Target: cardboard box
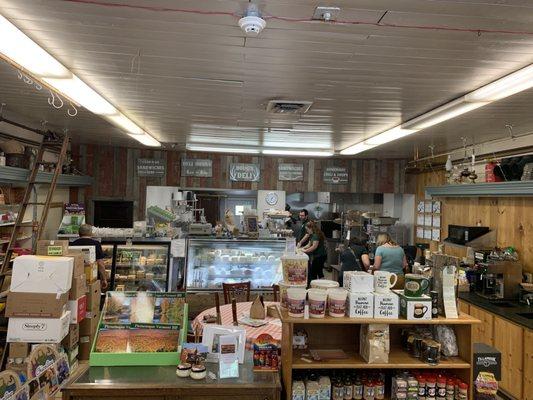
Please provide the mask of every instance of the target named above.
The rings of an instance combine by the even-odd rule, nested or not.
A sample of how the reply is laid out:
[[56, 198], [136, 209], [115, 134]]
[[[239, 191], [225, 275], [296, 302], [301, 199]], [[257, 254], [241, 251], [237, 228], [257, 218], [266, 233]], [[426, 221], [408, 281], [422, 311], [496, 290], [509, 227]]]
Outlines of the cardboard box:
[[494, 374], [496, 380], [499, 381], [501, 380], [501, 353], [496, 349], [490, 346], [483, 343], [474, 343], [474, 354], [473, 359], [474, 361], [473, 366], [474, 372], [473, 377], [475, 382], [477, 377], [480, 372], [489, 372]]
[[95, 333], [97, 329], [99, 322], [100, 318], [100, 314], [99, 312], [90, 316], [92, 316], [92, 318], [88, 318], [86, 315], [86, 317], [80, 324], [80, 342], [82, 336], [93, 336]]
[[80, 275], [80, 276], [73, 278], [72, 282], [72, 286], [70, 291], [69, 300], [75, 300], [86, 294], [87, 288], [85, 274]]
[[386, 294], [374, 293], [374, 318], [383, 319], [398, 319], [399, 315], [399, 299], [397, 293], [391, 292]]
[[403, 290], [395, 290], [394, 292], [398, 294], [400, 301], [400, 315], [408, 320], [432, 320], [431, 312], [432, 306], [431, 297], [426, 295], [419, 297], [407, 297], [403, 295]]
[[69, 241], [67, 240], [38, 240], [37, 244], [36, 253], [37, 255], [48, 256], [63, 256], [68, 253]]
[[25, 255], [15, 258], [13, 268], [10, 290], [14, 292], [43, 293], [65, 293], [70, 290], [72, 283], [74, 260], [70, 257], [52, 257], [42, 256]]
[[374, 295], [371, 293], [348, 293], [348, 316], [351, 318], [374, 318]]
[[62, 340], [61, 344], [68, 350], [72, 349], [78, 345], [79, 341], [79, 325], [77, 324], [70, 324], [69, 327], [69, 331], [65, 338]]
[[84, 271], [86, 278], [86, 280], [88, 284], [92, 283], [96, 281], [98, 277], [98, 267], [97, 263], [91, 263], [87, 264], [87, 262], [84, 267]]
[[101, 296], [101, 290], [100, 281], [98, 280], [88, 285], [87, 298], [87, 310], [89, 311], [98, 312], [100, 308]]
[[84, 255], [84, 262], [87, 264], [91, 264], [96, 262], [96, 253], [95, 246], [69, 246], [69, 250], [77, 250], [81, 251]]
[[60, 318], [65, 312], [69, 295], [67, 292], [59, 295], [50, 293], [37, 293], [15, 292], [11, 292], [8, 294], [5, 315], [8, 317], [31, 317]]
[[27, 343], [10, 343], [9, 346], [9, 358], [24, 358], [28, 357], [30, 351], [29, 344]]
[[343, 274], [343, 285], [345, 289], [352, 293], [372, 293], [374, 290], [374, 276], [366, 272], [360, 271], [345, 271]]
[[66, 311], [61, 318], [9, 318], [7, 336], [7, 342], [49, 343], [60, 343], [68, 333], [70, 318], [70, 311]]
[[75, 277], [81, 275], [85, 273], [85, 267], [84, 256], [82, 252], [80, 251], [75, 251], [69, 250], [69, 253], [65, 256], [70, 257], [74, 258], [73, 271], [73, 276]]
[[78, 358], [80, 360], [89, 360], [91, 349], [92, 342], [92, 338], [88, 336], [84, 336], [80, 337], [79, 347]]
[[75, 300], [70, 300], [68, 303], [69, 310], [71, 313], [71, 319], [70, 324], [78, 324], [84, 320], [86, 315], [87, 300], [87, 296], [84, 295]]

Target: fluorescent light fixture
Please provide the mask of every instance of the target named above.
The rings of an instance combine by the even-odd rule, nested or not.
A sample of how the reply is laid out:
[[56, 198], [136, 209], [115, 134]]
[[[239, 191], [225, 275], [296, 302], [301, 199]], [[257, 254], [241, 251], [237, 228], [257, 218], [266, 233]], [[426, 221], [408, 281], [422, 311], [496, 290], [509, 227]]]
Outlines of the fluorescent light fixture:
[[144, 134], [144, 130], [134, 123], [131, 120], [121, 113], [116, 114], [118, 115], [114, 115], [104, 116], [115, 125], [124, 130], [130, 134], [136, 135], [140, 135]]
[[365, 144], [378, 146], [401, 138], [417, 132], [417, 130], [411, 129], [404, 129], [399, 126], [393, 128], [372, 137], [364, 141]]
[[528, 66], [482, 87], [470, 93], [465, 96], [466, 101], [471, 102], [487, 102], [499, 100], [525, 90], [529, 89], [533, 87], [533, 64]]
[[152, 147], [160, 147], [161, 145], [159, 141], [158, 141], [154, 138], [146, 133], [145, 133], [141, 135], [137, 134], [128, 134], [129, 136], [144, 145]]
[[0, 15], [0, 53], [22, 67], [38, 77], [67, 78], [72, 76], [71, 72], [47, 52], [9, 21], [4, 17]]
[[117, 109], [95, 91], [76, 76], [71, 77], [73, 78], [67, 79], [43, 78], [43, 80], [57, 90], [95, 114], [102, 115], [111, 115], [117, 113]]
[[450, 102], [428, 112], [403, 124], [401, 128], [415, 130], [422, 130], [458, 116], [488, 104], [487, 102], [468, 103], [464, 101], [464, 97]]
[[371, 145], [364, 142], [360, 142], [356, 144], [342, 150], [340, 152], [341, 155], [353, 155], [366, 151], [375, 147], [377, 146], [375, 145]]
[[285, 155], [296, 156], [329, 157], [334, 155], [333, 151], [313, 151], [301, 150], [303, 151], [295, 150], [284, 150], [270, 149], [266, 149], [261, 152], [267, 155]]
[[190, 151], [213, 152], [231, 153], [250, 154], [260, 154], [260, 149], [247, 148], [225, 147], [219, 146], [221, 147], [205, 146], [201, 145], [187, 144], [186, 149]]

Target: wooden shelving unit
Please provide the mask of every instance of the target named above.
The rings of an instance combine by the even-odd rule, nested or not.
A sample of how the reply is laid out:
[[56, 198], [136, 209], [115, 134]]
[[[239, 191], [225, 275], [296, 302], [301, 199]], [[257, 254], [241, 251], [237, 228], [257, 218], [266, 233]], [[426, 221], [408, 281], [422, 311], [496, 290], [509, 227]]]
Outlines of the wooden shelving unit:
[[[286, 310], [281, 310], [282, 332], [282, 376], [287, 399], [291, 399], [293, 371], [311, 369], [387, 369], [414, 369], [453, 370], [453, 373], [469, 384], [471, 392], [469, 398], [472, 398], [472, 361], [473, 354], [472, 325], [480, 323], [480, 321], [462, 312], [457, 319], [449, 319], [441, 317], [432, 320], [414, 321], [403, 319], [375, 319], [335, 318], [327, 316], [322, 319], [306, 319], [289, 317]], [[438, 365], [429, 365], [411, 356], [401, 348], [401, 331], [402, 327], [417, 325], [453, 325], [456, 333], [459, 351], [459, 356], [442, 359]], [[359, 340], [360, 326], [364, 324], [388, 324], [390, 331], [390, 346], [389, 363], [369, 364], [359, 355]], [[314, 361], [308, 356], [309, 350], [297, 350], [292, 348], [293, 334], [300, 329], [306, 330], [309, 338], [309, 349], [341, 349], [346, 353], [347, 358], [334, 360]]]

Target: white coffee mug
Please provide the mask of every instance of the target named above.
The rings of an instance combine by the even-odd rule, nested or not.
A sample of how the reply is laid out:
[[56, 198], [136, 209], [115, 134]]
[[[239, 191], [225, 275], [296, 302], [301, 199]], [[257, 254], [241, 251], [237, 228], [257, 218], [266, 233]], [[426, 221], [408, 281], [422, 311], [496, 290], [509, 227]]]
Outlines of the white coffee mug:
[[[396, 274], [386, 271], [374, 271], [374, 291], [377, 293], [388, 293], [392, 287], [394, 287], [396, 283], [398, 278]], [[393, 282], [390, 281], [393, 276]]]

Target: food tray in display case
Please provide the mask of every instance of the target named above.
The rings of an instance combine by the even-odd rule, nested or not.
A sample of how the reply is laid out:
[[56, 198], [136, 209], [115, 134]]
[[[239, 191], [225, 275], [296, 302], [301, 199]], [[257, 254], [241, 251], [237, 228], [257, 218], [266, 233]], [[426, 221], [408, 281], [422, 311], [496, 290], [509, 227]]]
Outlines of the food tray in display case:
[[106, 279], [110, 282], [112, 278], [112, 269], [114, 250], [114, 245], [106, 244], [102, 244], [102, 249], [105, 257], [103, 261], [106, 273]]
[[179, 353], [187, 331], [188, 309], [185, 299], [185, 293], [170, 292], [166, 293], [154, 292], [108, 292], [95, 338], [91, 350], [89, 364], [93, 366], [174, 365], [179, 364]]
[[285, 240], [245, 240], [189, 239], [187, 265], [187, 291], [199, 291], [222, 290], [222, 283], [234, 283], [250, 281], [252, 290], [260, 290], [271, 289], [273, 284], [282, 280], [281, 257], [285, 250]]
[[124, 245], [117, 245], [114, 263], [114, 277], [113, 275], [114, 290], [129, 291], [166, 291], [168, 271], [168, 245], [128, 244]]

